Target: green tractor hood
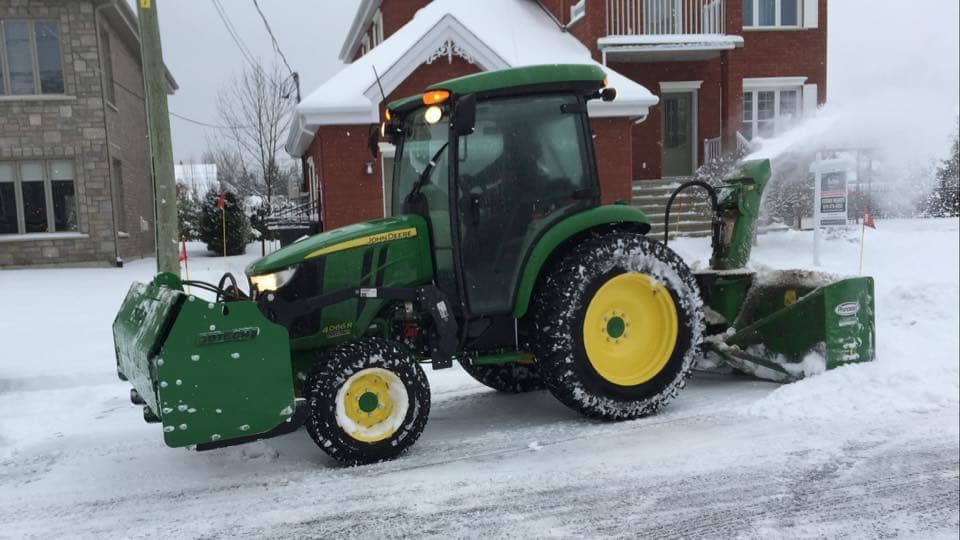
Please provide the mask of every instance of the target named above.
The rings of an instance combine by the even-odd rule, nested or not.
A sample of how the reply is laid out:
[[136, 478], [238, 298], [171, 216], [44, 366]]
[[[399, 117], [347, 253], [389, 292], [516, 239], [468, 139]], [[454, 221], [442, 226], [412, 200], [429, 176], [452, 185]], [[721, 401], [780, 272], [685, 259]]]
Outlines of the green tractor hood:
[[419, 237], [425, 242], [428, 238], [428, 232], [425, 220], [418, 215], [405, 215], [384, 218], [348, 225], [299, 240], [252, 263], [246, 267], [245, 272], [249, 276], [275, 272], [317, 257], [356, 248], [372, 246], [397, 240]]

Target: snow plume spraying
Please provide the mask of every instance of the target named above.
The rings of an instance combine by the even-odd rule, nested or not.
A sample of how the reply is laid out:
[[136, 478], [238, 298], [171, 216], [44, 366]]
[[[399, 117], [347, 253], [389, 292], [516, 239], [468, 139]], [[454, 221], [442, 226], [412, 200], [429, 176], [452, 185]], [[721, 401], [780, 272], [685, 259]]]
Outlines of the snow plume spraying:
[[947, 155], [960, 108], [960, 31], [956, 23], [960, 15], [958, 2], [916, 2], [909, 5], [893, 0], [846, 0], [829, 4], [828, 65], [828, 104], [790, 130], [775, 138], [759, 142], [746, 159], [771, 158], [774, 169], [773, 191], [783, 182], [809, 182], [804, 173], [816, 152], [837, 149], [869, 149], [872, 164], [860, 164], [868, 168], [876, 203], [895, 212], [912, 210], [933, 184], [933, 172], [939, 160]]

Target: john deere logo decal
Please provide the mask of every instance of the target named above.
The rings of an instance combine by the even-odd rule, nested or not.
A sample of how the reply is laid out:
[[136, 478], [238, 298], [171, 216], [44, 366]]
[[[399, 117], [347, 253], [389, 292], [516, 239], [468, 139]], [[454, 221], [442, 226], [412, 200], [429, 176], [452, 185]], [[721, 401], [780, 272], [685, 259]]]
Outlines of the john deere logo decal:
[[332, 338], [347, 335], [351, 332], [353, 324], [352, 322], [338, 322], [340, 323], [335, 323], [324, 326], [321, 330], [325, 337]]
[[856, 315], [860, 309], [860, 304], [855, 301], [847, 302], [837, 305], [835, 309], [835, 313], [841, 317], [852, 316]]
[[248, 327], [244, 328], [240, 328], [224, 331], [215, 331], [198, 334], [198, 345], [212, 345], [233, 342], [252, 340], [259, 336], [260, 331], [260, 327]]
[[305, 257], [307, 259], [341, 251], [348, 249], [373, 245], [416, 237], [417, 235], [417, 229], [413, 227], [409, 228], [374, 234], [349, 240], [315, 250]]

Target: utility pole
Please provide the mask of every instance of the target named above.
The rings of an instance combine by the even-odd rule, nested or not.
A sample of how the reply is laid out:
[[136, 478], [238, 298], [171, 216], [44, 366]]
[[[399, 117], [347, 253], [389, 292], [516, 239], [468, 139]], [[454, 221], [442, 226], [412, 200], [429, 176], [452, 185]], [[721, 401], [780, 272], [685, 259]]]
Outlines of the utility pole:
[[163, 60], [156, 0], [139, 0], [138, 14], [142, 64], [146, 98], [148, 131], [152, 158], [155, 213], [155, 236], [157, 267], [158, 272], [169, 272], [180, 275], [178, 253], [179, 231], [177, 211], [177, 197], [174, 170], [167, 95], [168, 84]]
[[[306, 156], [301, 156], [300, 158], [302, 181], [302, 185], [306, 187], [308, 195], [312, 187], [307, 174]], [[298, 72], [293, 72], [292, 77], [295, 84], [296, 94], [296, 101], [299, 105], [301, 101], [301, 96], [300, 77]], [[321, 210], [319, 206], [320, 202], [319, 195], [316, 200], [317, 201], [316, 214], [319, 220], [321, 214]], [[322, 231], [322, 221], [319, 225]], [[311, 208], [311, 212], [315, 209]], [[319, 191], [319, 186], [316, 187]]]

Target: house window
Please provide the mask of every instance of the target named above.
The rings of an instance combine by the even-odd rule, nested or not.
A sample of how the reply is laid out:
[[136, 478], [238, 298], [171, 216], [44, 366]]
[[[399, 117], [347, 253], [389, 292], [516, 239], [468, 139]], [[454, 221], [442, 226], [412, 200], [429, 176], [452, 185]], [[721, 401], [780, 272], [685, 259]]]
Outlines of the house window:
[[17, 95], [64, 94], [64, 81], [59, 29], [57, 23], [52, 21], [5, 20], [0, 22], [0, 94]]
[[109, 35], [106, 31], [102, 31], [100, 36], [101, 44], [102, 65], [103, 67], [102, 71], [104, 91], [107, 101], [112, 104], [116, 104], [116, 96], [114, 78], [114, 72], [112, 62], [112, 49]]
[[765, 28], [776, 27], [800, 27], [800, 16], [801, 0], [743, 0], [743, 24], [744, 28], [751, 27]]
[[77, 231], [77, 208], [73, 162], [64, 160], [43, 161], [0, 162], [0, 234], [22, 234]]
[[384, 27], [382, 11], [378, 9], [372, 19], [370, 33], [372, 47], [375, 47], [384, 41]]
[[743, 94], [741, 132], [748, 141], [758, 137], [769, 138], [785, 131], [795, 124], [800, 114], [800, 87], [794, 88], [758, 89], [745, 90]]

